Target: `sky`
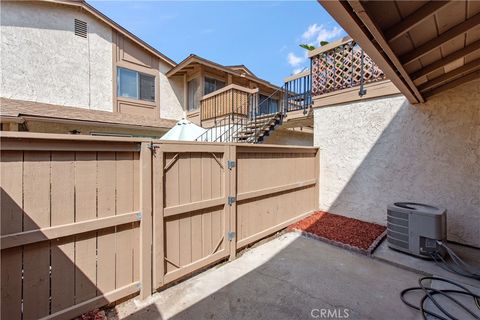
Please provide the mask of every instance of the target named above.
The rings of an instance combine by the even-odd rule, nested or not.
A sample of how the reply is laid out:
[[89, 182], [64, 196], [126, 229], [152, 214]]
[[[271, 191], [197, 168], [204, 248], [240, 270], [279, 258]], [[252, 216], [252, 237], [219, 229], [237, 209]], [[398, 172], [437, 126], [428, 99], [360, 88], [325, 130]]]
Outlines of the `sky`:
[[309, 66], [306, 50], [299, 47], [299, 44], [310, 44], [319, 47], [319, 41], [332, 41], [344, 36], [345, 33], [316, 0], [310, 1], [87, 1], [92, 5], [106, 15], [143, 40], [178, 63], [192, 53], [224, 65], [233, 65], [244, 64], [257, 76], [278, 85], [282, 84], [285, 77], [301, 71]]

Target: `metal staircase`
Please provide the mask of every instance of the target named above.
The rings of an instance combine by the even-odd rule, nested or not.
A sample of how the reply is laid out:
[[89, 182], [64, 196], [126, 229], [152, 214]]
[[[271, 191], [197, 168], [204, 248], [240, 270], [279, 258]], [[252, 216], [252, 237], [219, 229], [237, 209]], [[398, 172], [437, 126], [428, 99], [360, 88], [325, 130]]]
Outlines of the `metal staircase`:
[[262, 142], [264, 138], [269, 135], [271, 131], [273, 131], [277, 125], [280, 125], [283, 119], [283, 114], [277, 111], [276, 113], [259, 116], [254, 119], [248, 121], [244, 127], [236, 134], [236, 138], [237, 142], [256, 143]]
[[[289, 112], [302, 111], [305, 115], [312, 104], [311, 95], [311, 76], [309, 74], [287, 82], [280, 88], [270, 95], [267, 99], [271, 97], [280, 91], [283, 97], [279, 102], [277, 107], [273, 110], [266, 109], [262, 105], [266, 100], [258, 103], [258, 94], [251, 94], [247, 103], [232, 109], [230, 114], [220, 119], [215, 119], [214, 126], [210, 128], [195, 140], [202, 142], [233, 142], [250, 143], [254, 144], [263, 142], [266, 137], [274, 130], [283, 123]], [[248, 115], [243, 114], [245, 107], [248, 111]]]

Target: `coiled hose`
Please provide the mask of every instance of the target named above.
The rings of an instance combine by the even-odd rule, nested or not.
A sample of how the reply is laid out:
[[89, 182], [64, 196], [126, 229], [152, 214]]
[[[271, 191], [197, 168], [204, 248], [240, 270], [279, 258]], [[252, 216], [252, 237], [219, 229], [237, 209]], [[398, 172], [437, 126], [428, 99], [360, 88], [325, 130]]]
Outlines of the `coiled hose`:
[[[454, 281], [439, 277], [428, 276], [420, 278], [418, 287], [407, 288], [400, 293], [400, 297], [403, 303], [412, 308], [421, 311], [423, 319], [427, 319], [427, 314], [441, 320], [461, 320], [446, 310], [436, 298], [438, 295], [446, 298], [455, 304], [459, 309], [463, 310], [466, 314], [470, 314], [475, 319], [480, 320], [480, 312], [475, 312], [453, 297], [453, 294], [457, 294], [472, 297], [478, 310], [480, 311], [480, 296], [472, 292], [464, 286]], [[463, 276], [475, 279], [480, 281], [480, 272], [466, 263], [447, 246], [441, 240], [436, 242], [444, 249], [454, 264], [448, 263], [439, 252], [432, 253], [431, 256], [435, 263], [443, 269], [450, 272]], [[458, 289], [434, 289], [423, 284], [427, 280], [435, 280], [450, 284]], [[425, 294], [416, 305], [405, 298], [406, 293], [420, 291]], [[430, 300], [438, 309], [442, 314], [434, 312], [425, 308], [425, 303]]]

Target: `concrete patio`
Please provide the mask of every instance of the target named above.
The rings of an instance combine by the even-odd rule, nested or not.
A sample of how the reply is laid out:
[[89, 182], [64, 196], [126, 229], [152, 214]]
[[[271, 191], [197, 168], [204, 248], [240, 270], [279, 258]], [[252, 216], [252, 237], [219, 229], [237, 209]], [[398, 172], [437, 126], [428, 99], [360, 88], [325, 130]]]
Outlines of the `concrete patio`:
[[287, 233], [248, 251], [233, 262], [218, 266], [156, 294], [144, 302], [128, 301], [107, 312], [110, 318], [143, 319], [306, 319], [321, 318], [321, 310], [325, 309], [347, 318], [343, 310], [347, 310], [349, 319], [421, 319], [420, 314], [410, 309], [401, 302], [399, 294], [402, 289], [417, 285], [417, 279], [423, 275], [374, 258], [361, 255], [292, 233]]

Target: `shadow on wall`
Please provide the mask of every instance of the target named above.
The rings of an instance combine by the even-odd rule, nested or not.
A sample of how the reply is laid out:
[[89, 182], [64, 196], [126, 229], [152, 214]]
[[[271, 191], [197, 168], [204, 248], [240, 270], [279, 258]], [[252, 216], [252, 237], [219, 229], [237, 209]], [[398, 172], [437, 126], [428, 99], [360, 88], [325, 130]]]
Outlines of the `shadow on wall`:
[[425, 103], [411, 106], [403, 96], [386, 97], [342, 106], [318, 109], [316, 115], [316, 146], [321, 147], [321, 209], [377, 223], [386, 224], [386, 205], [396, 201], [411, 201], [427, 203], [448, 208], [448, 239], [480, 247], [480, 163], [480, 81], [476, 81], [438, 95]]

